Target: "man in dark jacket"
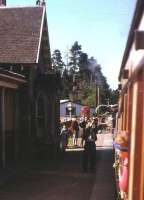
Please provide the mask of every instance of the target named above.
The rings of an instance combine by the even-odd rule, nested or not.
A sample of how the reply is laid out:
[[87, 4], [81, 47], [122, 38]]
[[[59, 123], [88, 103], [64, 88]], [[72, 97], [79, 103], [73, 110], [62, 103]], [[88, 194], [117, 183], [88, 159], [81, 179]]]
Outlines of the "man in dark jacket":
[[67, 127], [64, 123], [60, 133], [60, 148], [62, 152], [64, 152], [67, 146], [68, 142], [68, 136], [69, 132]]
[[88, 166], [89, 167], [91, 172], [93, 172], [95, 170], [96, 160], [96, 146], [95, 141], [97, 140], [97, 136], [95, 131], [95, 127], [92, 125], [95, 125], [91, 122], [88, 122], [86, 126], [85, 131], [83, 138], [83, 139], [85, 142], [83, 156], [83, 170], [86, 171], [88, 170]]

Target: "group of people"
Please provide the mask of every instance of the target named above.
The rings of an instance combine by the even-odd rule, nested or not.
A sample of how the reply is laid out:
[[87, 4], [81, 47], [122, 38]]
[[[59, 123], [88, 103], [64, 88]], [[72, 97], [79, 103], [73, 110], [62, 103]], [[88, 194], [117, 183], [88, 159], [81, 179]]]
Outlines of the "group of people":
[[[86, 129], [87, 131], [87, 126], [91, 124], [91, 125], [95, 126], [95, 131], [99, 130], [98, 129], [98, 119], [94, 117], [93, 118], [83, 117], [79, 118], [81, 119], [74, 118], [70, 121], [68, 121], [61, 123], [61, 129], [60, 134], [61, 140], [63, 144], [63, 146], [67, 147], [68, 141], [68, 140], [71, 136], [72, 140], [72, 145], [76, 147], [83, 147], [84, 141], [84, 137]], [[78, 143], [78, 139], [79, 137], [79, 141]]]
[[88, 167], [92, 172], [95, 168], [96, 160], [96, 144], [98, 127], [98, 119], [94, 117], [92, 118], [85, 117], [81, 117], [79, 120], [79, 121], [75, 118], [76, 119], [72, 120], [70, 124], [64, 123], [63, 122], [60, 135], [61, 137], [61, 146], [64, 151], [67, 146], [69, 136], [71, 136], [73, 140], [73, 145], [76, 146], [78, 145], [78, 138], [81, 138], [80, 146], [83, 147], [84, 147], [83, 157], [82, 166], [84, 171], [88, 171]]

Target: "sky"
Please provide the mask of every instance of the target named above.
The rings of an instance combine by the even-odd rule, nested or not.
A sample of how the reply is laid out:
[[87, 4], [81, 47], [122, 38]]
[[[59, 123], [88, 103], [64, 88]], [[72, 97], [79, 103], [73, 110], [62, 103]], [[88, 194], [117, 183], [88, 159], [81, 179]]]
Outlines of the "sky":
[[[118, 76], [126, 44], [134, 10], [136, 2], [136, 0], [46, 0], [46, 5], [48, 24], [51, 52], [56, 49], [60, 50], [62, 54], [64, 59], [66, 58], [66, 53], [77, 40], [82, 47], [82, 51], [88, 54], [89, 57], [94, 57], [101, 66], [103, 74], [107, 79], [108, 83], [112, 89], [116, 89], [118, 85]], [[35, 5], [36, 0], [7, 0], [7, 6], [24, 6]]]

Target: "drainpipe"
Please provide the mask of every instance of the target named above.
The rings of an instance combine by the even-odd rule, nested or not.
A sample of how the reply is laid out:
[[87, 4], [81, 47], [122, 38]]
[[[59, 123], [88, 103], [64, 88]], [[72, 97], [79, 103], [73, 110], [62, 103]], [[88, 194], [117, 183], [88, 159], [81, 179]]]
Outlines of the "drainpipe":
[[2, 167], [5, 168], [6, 166], [6, 143], [5, 128], [5, 96], [4, 98], [5, 94], [5, 88], [2, 88], [1, 103], [1, 107], [2, 105], [1, 109], [2, 113], [1, 111], [2, 119], [2, 126], [1, 124], [2, 128], [1, 126], [2, 132]]

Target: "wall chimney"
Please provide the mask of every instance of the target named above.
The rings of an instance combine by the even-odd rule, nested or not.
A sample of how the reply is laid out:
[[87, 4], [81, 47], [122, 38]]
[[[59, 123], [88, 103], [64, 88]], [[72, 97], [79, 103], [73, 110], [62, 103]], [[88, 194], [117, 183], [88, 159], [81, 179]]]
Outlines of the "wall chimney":
[[0, 6], [6, 6], [6, 0], [0, 0]]
[[36, 5], [43, 6], [45, 6], [46, 2], [45, 4], [45, 0], [37, 0], [36, 3]]

